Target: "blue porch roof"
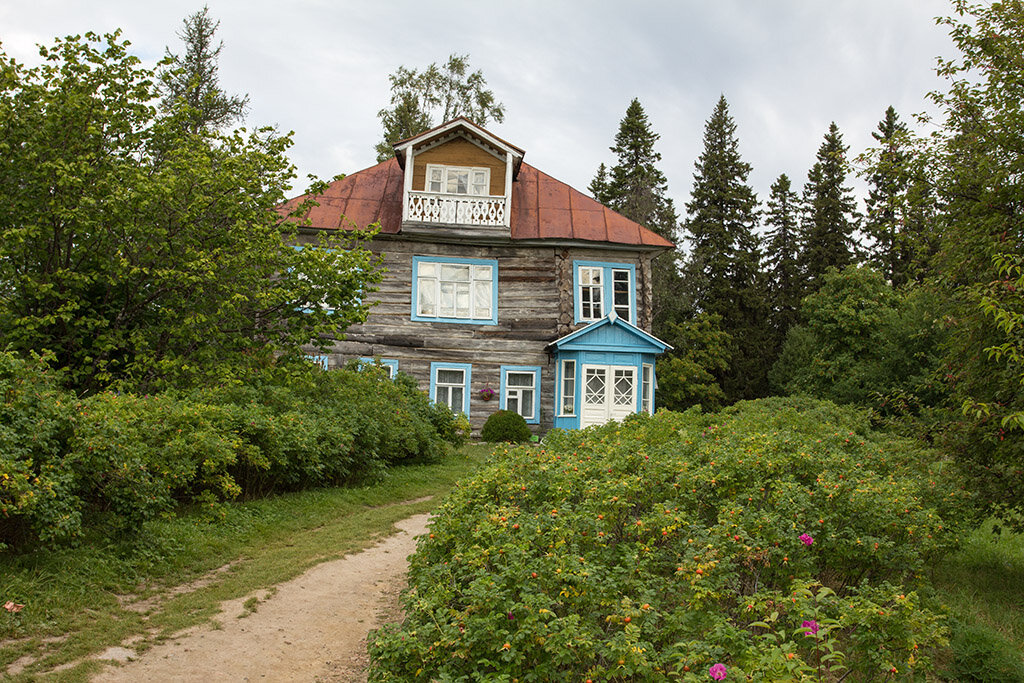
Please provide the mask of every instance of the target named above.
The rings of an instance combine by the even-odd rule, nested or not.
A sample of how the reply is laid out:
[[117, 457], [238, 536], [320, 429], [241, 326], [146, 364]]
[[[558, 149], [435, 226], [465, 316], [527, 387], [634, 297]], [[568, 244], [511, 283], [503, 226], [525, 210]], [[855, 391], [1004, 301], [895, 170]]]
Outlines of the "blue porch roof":
[[672, 348], [669, 344], [625, 321], [612, 310], [606, 317], [594, 322], [551, 343], [547, 348], [559, 351], [599, 351], [659, 354]]

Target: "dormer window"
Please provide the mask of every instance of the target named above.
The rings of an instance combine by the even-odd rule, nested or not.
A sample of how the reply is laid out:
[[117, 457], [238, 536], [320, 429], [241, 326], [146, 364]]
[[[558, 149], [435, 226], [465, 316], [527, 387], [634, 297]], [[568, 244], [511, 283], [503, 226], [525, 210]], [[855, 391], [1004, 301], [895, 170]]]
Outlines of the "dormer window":
[[490, 195], [490, 168], [444, 166], [432, 164], [427, 164], [427, 174], [426, 191], [440, 193], [482, 196]]

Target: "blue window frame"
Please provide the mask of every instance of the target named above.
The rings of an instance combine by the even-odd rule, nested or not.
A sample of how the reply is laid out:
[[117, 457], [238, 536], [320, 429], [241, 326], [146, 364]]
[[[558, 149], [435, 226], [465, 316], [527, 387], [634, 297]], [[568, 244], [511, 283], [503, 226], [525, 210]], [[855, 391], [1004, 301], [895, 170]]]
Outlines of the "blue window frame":
[[418, 321], [497, 325], [498, 273], [498, 261], [491, 259], [467, 259], [436, 257], [414, 256], [412, 267], [412, 320]]
[[605, 317], [613, 309], [622, 320], [635, 324], [636, 316], [636, 269], [635, 264], [587, 261], [574, 261], [573, 273], [574, 281], [574, 318], [577, 323], [595, 321]]
[[518, 413], [530, 424], [540, 424], [540, 408], [539, 404], [541, 368], [536, 366], [502, 366], [500, 380], [500, 409]]
[[327, 355], [306, 355], [305, 358], [311, 362], [315, 364], [320, 366], [324, 371], [328, 370], [328, 366], [329, 358]]
[[394, 379], [394, 378], [398, 371], [398, 359], [387, 359], [364, 357], [359, 358], [360, 363], [371, 365], [377, 365], [386, 368], [388, 373], [389, 378]]
[[469, 417], [470, 407], [471, 365], [459, 363], [432, 362], [430, 372], [430, 383], [429, 396], [432, 401], [447, 405], [456, 413], [462, 413]]

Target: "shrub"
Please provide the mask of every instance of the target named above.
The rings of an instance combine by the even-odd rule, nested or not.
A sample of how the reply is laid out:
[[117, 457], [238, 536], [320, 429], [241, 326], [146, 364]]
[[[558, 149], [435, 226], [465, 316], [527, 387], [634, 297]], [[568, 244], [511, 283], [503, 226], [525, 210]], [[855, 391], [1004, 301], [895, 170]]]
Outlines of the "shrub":
[[72, 425], [74, 395], [57, 389], [53, 373], [49, 371], [43, 358], [21, 359], [9, 352], [0, 352], [0, 549], [35, 538], [47, 541], [60, 541], [75, 537], [82, 526], [71, 475], [60, 466]]
[[831, 680], [850, 672], [854, 681], [916, 676], [929, 671], [933, 651], [947, 642], [945, 619], [930, 600], [926, 568], [957, 541], [955, 524], [968, 497], [916, 443], [871, 432], [866, 414], [807, 399], [772, 399], [740, 404], [719, 414], [661, 412], [587, 430], [549, 433], [543, 449], [505, 447], [481, 473], [458, 488], [441, 507], [411, 562], [405, 624], [378, 630], [372, 644], [372, 681], [489, 680], [706, 680], [710, 666], [723, 663], [731, 679], [788, 680], [819, 675]]
[[485, 441], [491, 443], [505, 442], [510, 443], [522, 443], [530, 440], [532, 434], [524, 418], [517, 413], [506, 410], [499, 410], [488, 417], [481, 431], [481, 438]]
[[378, 473], [393, 464], [439, 456], [466, 438], [468, 424], [435, 404], [407, 378], [394, 381], [375, 369], [322, 372], [306, 363], [284, 362], [248, 377], [243, 384], [143, 396], [107, 392], [80, 399], [56, 389], [54, 375], [41, 361], [24, 361], [8, 353], [0, 353], [0, 547], [23, 547], [35, 542], [64, 542], [79, 536], [85, 523], [112, 534], [139, 529], [149, 519], [174, 512], [180, 504], [200, 504], [207, 510], [241, 495], [249, 497], [302, 488], [343, 484]]

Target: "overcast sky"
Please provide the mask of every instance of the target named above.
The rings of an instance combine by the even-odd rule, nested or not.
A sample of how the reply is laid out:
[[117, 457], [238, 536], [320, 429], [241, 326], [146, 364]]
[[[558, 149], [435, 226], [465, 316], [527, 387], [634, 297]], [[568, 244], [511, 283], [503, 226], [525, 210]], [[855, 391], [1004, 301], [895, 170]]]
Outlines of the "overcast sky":
[[[836, 121], [853, 156], [864, 150], [887, 105], [893, 105], [905, 120], [928, 108], [926, 93], [945, 86], [934, 73], [936, 57], [955, 54], [946, 29], [933, 20], [952, 11], [947, 0], [595, 0], [442, 1], [336, 0], [208, 0], [211, 16], [220, 21], [222, 88], [251, 97], [248, 125], [272, 124], [295, 133], [291, 159], [298, 169], [297, 191], [305, 188], [307, 173], [326, 178], [372, 166], [381, 129], [376, 113], [389, 102], [388, 76], [397, 66], [422, 67], [456, 53], [469, 55], [472, 68], [481, 70], [507, 112], [505, 123], [489, 125], [491, 131], [526, 151], [526, 162], [585, 192], [600, 162], [615, 162], [608, 150], [630, 99], [639, 97], [660, 140], [661, 166], [681, 215], [693, 182], [693, 165], [702, 150], [703, 125], [722, 93], [738, 126], [741, 155], [754, 167], [750, 181], [762, 202], [777, 175], [786, 172], [800, 189], [830, 121]], [[202, 8], [202, 2], [126, 0], [1, 0], [0, 41], [7, 53], [26, 63], [38, 62], [36, 43], [50, 44], [54, 36], [121, 28], [141, 59], [153, 64], [167, 48], [183, 52], [176, 34], [184, 17]]]

